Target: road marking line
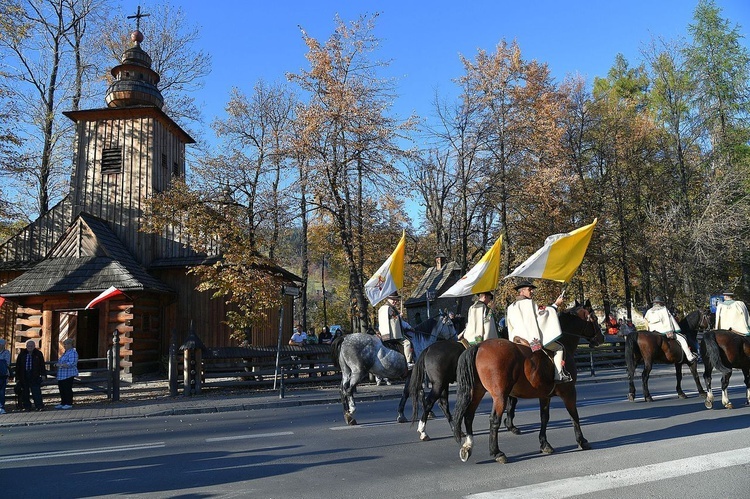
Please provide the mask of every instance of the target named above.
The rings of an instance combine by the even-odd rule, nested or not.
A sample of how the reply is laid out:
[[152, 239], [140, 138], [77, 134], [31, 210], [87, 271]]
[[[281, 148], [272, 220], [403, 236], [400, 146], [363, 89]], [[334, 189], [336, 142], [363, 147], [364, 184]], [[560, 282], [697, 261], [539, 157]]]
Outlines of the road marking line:
[[[545, 497], [561, 498], [582, 495], [617, 488], [637, 485], [728, 467], [750, 464], [750, 446], [746, 448], [687, 458], [626, 469], [612, 471], [580, 477], [576, 477], [507, 489], [474, 494], [464, 497], [474, 499], [497, 499], [508, 498], [519, 499]], [[665, 469], [669, 471], [665, 476]]]
[[209, 438], [205, 439], [205, 442], [216, 442], [237, 440], [244, 439], [249, 439], [271, 437], [293, 435], [294, 433], [290, 431], [280, 432], [257, 434], [239, 435], [235, 436], [223, 437], [219, 437]]
[[61, 457], [69, 457], [74, 456], [79, 457], [88, 454], [97, 454], [128, 451], [153, 449], [165, 447], [165, 442], [157, 442], [149, 444], [138, 444], [113, 447], [86, 449], [63, 451], [57, 451], [31, 454], [0, 457], [0, 463], [54, 458]]

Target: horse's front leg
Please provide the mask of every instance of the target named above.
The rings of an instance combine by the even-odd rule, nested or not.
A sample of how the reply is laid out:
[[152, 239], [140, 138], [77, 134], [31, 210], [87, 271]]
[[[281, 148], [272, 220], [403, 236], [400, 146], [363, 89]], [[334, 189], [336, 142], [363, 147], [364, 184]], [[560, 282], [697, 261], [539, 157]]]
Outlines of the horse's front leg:
[[412, 371], [409, 371], [407, 377], [405, 378], [405, 382], [398, 408], [397, 417], [397, 423], [405, 423], [408, 421], [404, 414], [405, 404], [410, 395], [409, 387], [411, 379]]
[[591, 446], [587, 440], [583, 435], [580, 423], [579, 414], [577, 408], [577, 395], [574, 385], [570, 392], [562, 393], [563, 394], [557, 393], [563, 401], [572, 421], [576, 440], [581, 450], [587, 450], [591, 449]]
[[733, 405], [730, 400], [728, 395], [728, 391], [729, 381], [732, 374], [731, 368], [727, 373], [722, 375], [721, 380], [722, 403], [726, 409], [733, 409]]
[[552, 454], [555, 450], [549, 443], [546, 436], [546, 431], [549, 420], [549, 413], [551, 398], [539, 398], [540, 410], [540, 431], [539, 435], [540, 449], [541, 452], [547, 454]]
[[642, 373], [642, 383], [644, 396], [644, 400], [648, 402], [653, 402], [653, 399], [648, 388], [648, 382], [652, 366], [651, 362], [646, 362], [644, 359], [644, 365]]
[[684, 399], [688, 398], [686, 394], [683, 391], [681, 387], [682, 375], [682, 364], [678, 362], [675, 363], [676, 377], [676, 390], [679, 398]]
[[503, 414], [507, 400], [507, 396], [498, 395], [493, 401], [493, 409], [489, 418], [489, 445], [490, 455], [499, 463], [507, 463], [507, 456], [499, 450], [498, 441], [498, 435], [500, 427], [502, 414]]
[[518, 401], [517, 397], [510, 396], [507, 411], [507, 415], [504, 421], [506, 429], [512, 433], [519, 436], [522, 432], [519, 428], [514, 425], [515, 412]]
[[746, 404], [744, 405], [750, 405], [750, 368], [744, 368], [742, 371], [744, 376], [744, 380], [746, 387]]

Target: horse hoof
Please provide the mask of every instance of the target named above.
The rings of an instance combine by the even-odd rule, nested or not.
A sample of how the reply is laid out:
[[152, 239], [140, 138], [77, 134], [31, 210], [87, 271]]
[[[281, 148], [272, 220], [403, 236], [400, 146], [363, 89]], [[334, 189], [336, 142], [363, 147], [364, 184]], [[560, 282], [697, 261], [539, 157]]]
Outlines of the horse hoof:
[[495, 461], [498, 463], [504, 464], [507, 463], [507, 458], [505, 454], [503, 453], [501, 453], [495, 456]]
[[731, 402], [727, 402], [729, 403], [725, 404], [725, 408], [728, 409], [732, 409], [734, 408], [732, 403]]
[[713, 407], [712, 401], [711, 401], [707, 399], [704, 402], [705, 407], [708, 409], [712, 409]]
[[472, 449], [469, 447], [461, 447], [460, 451], [459, 452], [459, 456], [462, 462], [467, 462], [469, 458], [471, 455]]
[[407, 422], [407, 418], [403, 415], [399, 414], [397, 418], [397, 422], [400, 423], [405, 423]]
[[435, 415], [434, 412], [430, 411], [427, 416], [427, 419], [430, 420], [435, 419]]
[[519, 428], [515, 426], [510, 426], [512, 427], [508, 427], [508, 429], [512, 434], [517, 435], [521, 435], [522, 433], [522, 432]]
[[687, 399], [688, 397], [687, 395], [682, 392], [679, 392], [678, 394], [678, 398], [683, 399]]
[[425, 442], [430, 440], [430, 436], [425, 433], [424, 433], [420, 435], [420, 440]]
[[580, 443], [579, 441], [579, 446], [581, 450], [589, 450], [592, 448], [590, 444], [587, 440], [583, 439]]
[[551, 454], [555, 452], [554, 448], [550, 445], [547, 443], [541, 447], [540, 451], [545, 454]]
[[707, 393], [705, 392], [700, 392], [699, 394], [702, 398], [706, 399], [707, 397]]
[[644, 397], [644, 400], [647, 402], [652, 402], [654, 401], [652, 397], [650, 396], [646, 396], [648, 397]]
[[630, 402], [634, 402], [635, 400], [635, 394], [629, 393], [628, 395], [628, 399]]
[[347, 413], [344, 415], [346, 423], [351, 426], [356, 425], [357, 425], [357, 421], [348, 413]]

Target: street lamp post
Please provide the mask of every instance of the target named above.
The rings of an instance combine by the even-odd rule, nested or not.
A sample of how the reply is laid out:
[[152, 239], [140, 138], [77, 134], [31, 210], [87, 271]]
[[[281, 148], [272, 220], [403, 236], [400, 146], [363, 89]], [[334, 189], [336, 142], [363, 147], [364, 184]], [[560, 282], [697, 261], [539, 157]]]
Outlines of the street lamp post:
[[325, 277], [325, 260], [327, 256], [323, 255], [321, 271], [322, 290], [323, 298], [323, 325], [328, 327], [327, 315], [326, 300]]
[[427, 311], [427, 317], [429, 320], [430, 316], [430, 301], [435, 299], [435, 291], [429, 290], [427, 291], [426, 291]]

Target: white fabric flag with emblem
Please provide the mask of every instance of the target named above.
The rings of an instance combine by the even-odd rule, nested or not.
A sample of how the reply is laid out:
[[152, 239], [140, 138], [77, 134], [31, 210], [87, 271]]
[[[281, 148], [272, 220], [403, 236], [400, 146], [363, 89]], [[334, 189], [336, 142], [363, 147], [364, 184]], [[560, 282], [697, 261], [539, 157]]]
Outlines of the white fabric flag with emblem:
[[365, 284], [365, 292], [368, 299], [373, 306], [381, 301], [403, 286], [404, 261], [405, 247], [405, 230], [400, 240], [391, 256], [387, 259], [372, 277]]
[[481, 258], [479, 262], [460, 279], [444, 293], [439, 297], [441, 298], [466, 296], [488, 291], [493, 292], [497, 286], [499, 276], [501, 257], [502, 234], [485, 255]]

